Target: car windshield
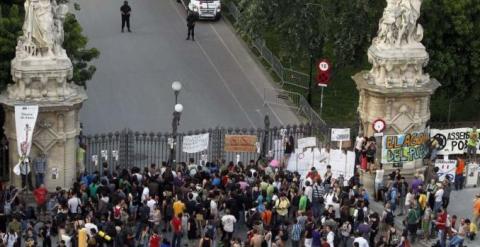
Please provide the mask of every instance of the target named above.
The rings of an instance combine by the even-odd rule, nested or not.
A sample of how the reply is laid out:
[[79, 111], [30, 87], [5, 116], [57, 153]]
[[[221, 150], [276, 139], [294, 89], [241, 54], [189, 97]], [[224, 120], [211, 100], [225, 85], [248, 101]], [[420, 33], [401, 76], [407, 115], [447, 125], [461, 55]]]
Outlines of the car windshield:
[[211, 3], [215, 1], [216, 0], [200, 0], [200, 3]]

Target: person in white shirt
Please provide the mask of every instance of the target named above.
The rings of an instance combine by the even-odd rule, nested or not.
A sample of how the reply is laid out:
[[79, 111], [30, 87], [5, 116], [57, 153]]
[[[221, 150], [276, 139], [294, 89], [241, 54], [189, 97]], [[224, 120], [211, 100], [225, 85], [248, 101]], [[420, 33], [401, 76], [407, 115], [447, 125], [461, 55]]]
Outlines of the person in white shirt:
[[217, 218], [218, 212], [218, 205], [217, 203], [213, 198], [210, 202], [210, 210], [211, 216], [215, 219]]
[[378, 191], [383, 187], [384, 183], [384, 175], [383, 164], [380, 164], [380, 168], [376, 170], [375, 183], [375, 192], [374, 190], [375, 200], [378, 201], [379, 201], [382, 194], [382, 192]]
[[226, 213], [221, 219], [221, 221], [223, 228], [223, 230], [222, 241], [226, 239], [228, 243], [229, 243], [232, 238], [234, 230], [234, 226], [237, 221], [237, 219], [232, 215], [231, 215], [229, 210], [227, 208]]
[[356, 137], [354, 148], [355, 154], [355, 165], [358, 166], [360, 165], [360, 156], [364, 142], [366, 141], [364, 137], [363, 138], [363, 134], [361, 131], [357, 134], [359, 135]]
[[334, 244], [334, 240], [335, 234], [332, 230], [330, 225], [326, 225], [326, 229], [328, 233], [327, 234], [327, 241], [330, 246], [331, 247], [335, 247]]
[[369, 247], [369, 245], [368, 241], [364, 238], [362, 237], [360, 233], [356, 232], [355, 235], [356, 236], [353, 242], [355, 247], [355, 243], [359, 244], [358, 245], [358, 247]]
[[158, 203], [157, 202], [153, 197], [150, 197], [149, 200], [148, 200], [146, 205], [149, 207], [150, 211], [149, 216], [149, 220], [153, 220], [153, 218], [155, 215], [155, 209]]
[[73, 194], [72, 192], [71, 198], [67, 201], [68, 205], [69, 213], [73, 215], [76, 215], [82, 212], [79, 211], [81, 211], [80, 208], [82, 204], [81, 205], [81, 201], [74, 192]]
[[310, 182], [308, 180], [306, 183], [305, 191], [304, 189], [304, 194], [305, 194], [311, 203], [313, 200], [313, 189]]
[[439, 183], [438, 186], [438, 188], [434, 195], [435, 199], [434, 208], [434, 212], [437, 212], [443, 204], [441, 203], [443, 202], [442, 200], [444, 192], [443, 185]]
[[142, 203], [143, 202], [148, 199], [149, 195], [149, 190], [148, 186], [145, 186], [142, 192], [141, 199]]
[[5, 243], [7, 247], [14, 247], [15, 244], [18, 238], [18, 234], [12, 229], [8, 233], [4, 234], [3, 238], [3, 242]]

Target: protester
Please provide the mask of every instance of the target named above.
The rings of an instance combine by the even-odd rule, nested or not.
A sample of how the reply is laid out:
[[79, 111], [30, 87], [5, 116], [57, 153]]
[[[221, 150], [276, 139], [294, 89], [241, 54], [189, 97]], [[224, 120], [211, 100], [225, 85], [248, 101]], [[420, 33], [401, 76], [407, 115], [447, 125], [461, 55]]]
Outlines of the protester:
[[[109, 169], [108, 163], [103, 163], [96, 172], [81, 174], [68, 190], [58, 188], [50, 194], [42, 185], [33, 192], [37, 206], [45, 219], [37, 230], [33, 227], [39, 222], [34, 211], [15, 198], [17, 191], [13, 186], [4, 190], [5, 205], [3, 209], [7, 220], [3, 231], [0, 226], [0, 234], [4, 233], [2, 238], [31, 243], [48, 243], [57, 238], [61, 240], [57, 245], [100, 246], [119, 246], [120, 242], [127, 246], [189, 246], [214, 247], [221, 243], [225, 246], [238, 246], [242, 244], [255, 247], [274, 246], [346, 246], [398, 246], [416, 242], [419, 226], [427, 240], [437, 231], [441, 246], [459, 243], [463, 240], [475, 238], [477, 217], [480, 213], [480, 199], [474, 202], [474, 223], [467, 219], [455, 224], [455, 217], [448, 218], [445, 209], [449, 205], [449, 180], [439, 183], [438, 176], [432, 176], [431, 182], [424, 188], [422, 177], [418, 174], [410, 184], [401, 174], [399, 168], [384, 179], [382, 165], [377, 172], [379, 179], [375, 180], [376, 199], [384, 203], [383, 213], [371, 211], [371, 195], [360, 181], [359, 172], [350, 178], [335, 177], [332, 167], [328, 167], [324, 175], [313, 169], [303, 176], [280, 167], [274, 169], [266, 164], [253, 162], [247, 164], [222, 161], [214, 161], [207, 165], [197, 165], [194, 159], [188, 159], [188, 165], [183, 162], [173, 166], [164, 163], [160, 166], [151, 164], [142, 169], [135, 167], [128, 169]], [[403, 228], [396, 229], [397, 214], [406, 214]], [[8, 232], [19, 233], [23, 229], [25, 234], [16, 237]]]

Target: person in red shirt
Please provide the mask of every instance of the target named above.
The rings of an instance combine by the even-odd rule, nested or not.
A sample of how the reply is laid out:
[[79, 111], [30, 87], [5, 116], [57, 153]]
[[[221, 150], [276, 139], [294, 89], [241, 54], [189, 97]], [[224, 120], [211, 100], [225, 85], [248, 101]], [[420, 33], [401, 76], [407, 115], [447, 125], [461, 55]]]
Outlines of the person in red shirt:
[[172, 218], [171, 223], [170, 221], [173, 230], [172, 243], [172, 247], [181, 247], [182, 230], [181, 219], [183, 215], [182, 213], [179, 213], [179, 215]]
[[33, 193], [37, 206], [38, 212], [39, 214], [43, 212], [44, 214], [46, 211], [46, 204], [48, 192], [48, 190], [46, 189], [44, 184], [41, 184], [38, 188], [33, 191]]
[[160, 247], [161, 238], [158, 234], [158, 230], [154, 228], [153, 233], [150, 237], [149, 242], [149, 247]]
[[440, 208], [437, 214], [437, 218], [434, 222], [438, 231], [438, 236], [440, 243], [440, 247], [445, 247], [446, 245], [446, 232], [447, 214], [445, 210], [441, 207]]

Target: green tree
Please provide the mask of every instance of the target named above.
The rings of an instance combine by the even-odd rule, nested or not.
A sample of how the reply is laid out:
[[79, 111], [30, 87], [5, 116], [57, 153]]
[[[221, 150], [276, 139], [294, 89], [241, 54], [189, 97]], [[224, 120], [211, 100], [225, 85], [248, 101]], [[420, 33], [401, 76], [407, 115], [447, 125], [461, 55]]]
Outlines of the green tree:
[[[21, 35], [24, 16], [22, 1], [10, 0], [0, 4], [1, 9], [0, 14], [0, 90], [4, 90], [7, 84], [12, 83], [10, 72], [10, 65], [11, 61], [15, 56], [15, 49], [18, 37]], [[88, 38], [82, 34], [82, 29], [80, 25], [73, 14], [69, 13], [66, 17], [64, 25], [65, 38], [63, 45], [69, 57], [72, 61], [73, 67], [73, 76], [72, 81], [77, 84], [86, 87], [86, 82], [92, 78], [96, 70], [95, 66], [91, 65], [91, 61], [99, 56], [99, 51], [94, 48], [87, 48], [88, 42]], [[66, 0], [58, 0], [56, 1], [63, 4]]]
[[[471, 97], [477, 102], [480, 102], [480, 1], [472, 0], [424, 0], [421, 19], [420, 21], [424, 27], [425, 33], [423, 42], [427, 49], [430, 56], [430, 60], [427, 69], [431, 76], [439, 80], [442, 85], [434, 96], [434, 99], [443, 99], [450, 102], [462, 99], [462, 101]], [[435, 116], [435, 118], [444, 119], [445, 107], [441, 116]]]
[[19, 10], [19, 5], [6, 5], [2, 4], [0, 7], [0, 90], [4, 90], [7, 84], [11, 82], [10, 67], [11, 69], [11, 61], [15, 55], [15, 49], [17, 41], [17, 37], [21, 34], [21, 31], [23, 22], [23, 18]]
[[65, 35], [64, 43], [63, 45], [69, 57], [72, 61], [73, 65], [73, 76], [72, 81], [79, 85], [86, 87], [86, 82], [91, 79], [96, 70], [96, 66], [89, 64], [92, 60], [99, 57], [100, 53], [96, 48], [86, 48], [88, 43], [88, 38], [82, 34], [82, 28], [78, 22], [73, 14], [69, 13], [66, 17], [64, 25]]

